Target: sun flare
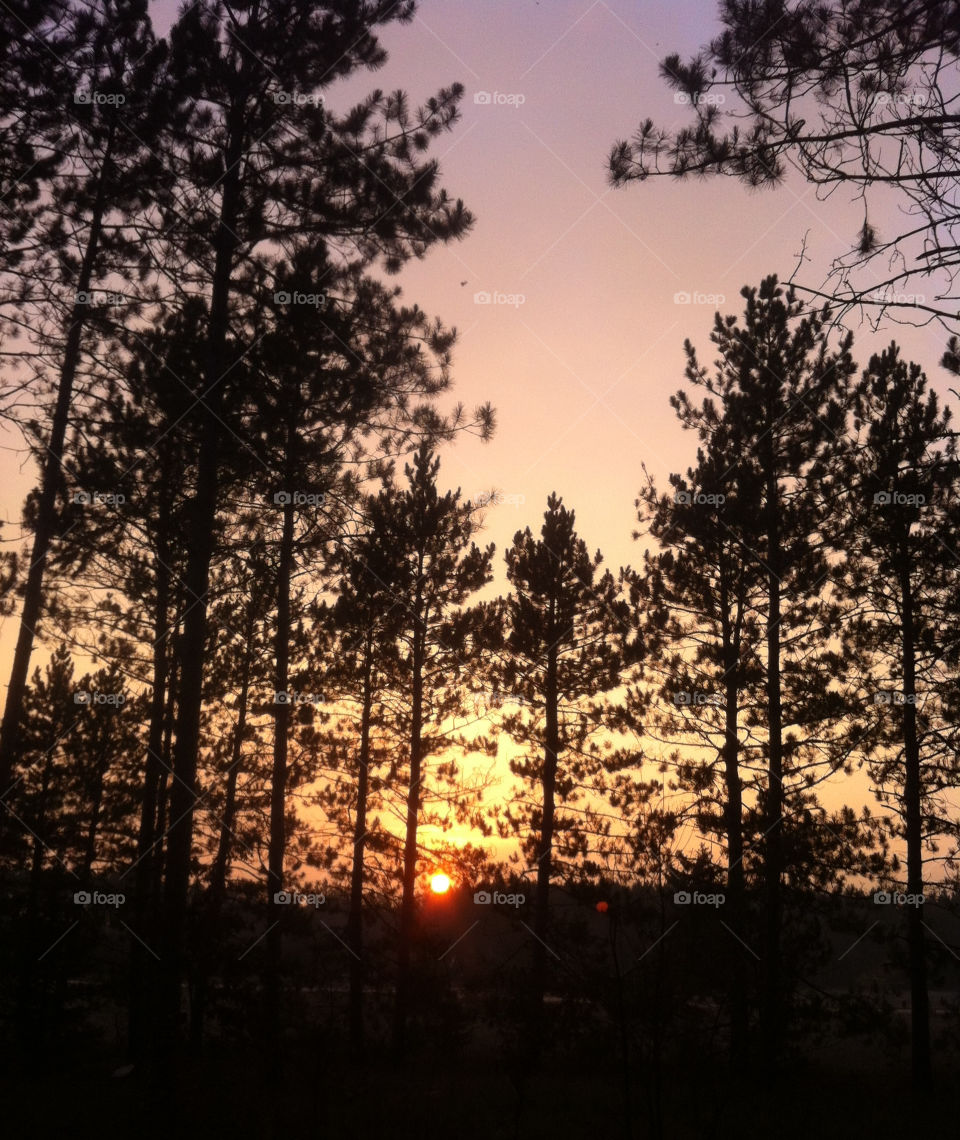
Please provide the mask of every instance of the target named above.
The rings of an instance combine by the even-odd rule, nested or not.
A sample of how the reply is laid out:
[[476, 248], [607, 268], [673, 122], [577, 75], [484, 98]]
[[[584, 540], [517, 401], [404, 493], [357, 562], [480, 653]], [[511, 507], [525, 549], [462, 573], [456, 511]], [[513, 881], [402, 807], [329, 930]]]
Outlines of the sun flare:
[[447, 875], [443, 873], [438, 873], [433, 876], [430, 883], [432, 892], [436, 894], [444, 894], [450, 889], [451, 881]]

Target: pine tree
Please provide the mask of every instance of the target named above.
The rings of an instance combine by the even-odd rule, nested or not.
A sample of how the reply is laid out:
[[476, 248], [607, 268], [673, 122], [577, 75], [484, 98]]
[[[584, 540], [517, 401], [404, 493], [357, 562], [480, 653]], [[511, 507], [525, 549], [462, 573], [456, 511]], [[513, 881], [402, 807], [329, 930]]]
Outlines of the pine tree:
[[[73, 126], [49, 189], [52, 200], [36, 221], [39, 253], [16, 266], [20, 281], [18, 322], [36, 329], [49, 344], [49, 318], [61, 324], [50, 353], [56, 363], [51, 381], [53, 405], [49, 423], [30, 429], [40, 437], [40, 485], [31, 526], [33, 532], [18, 633], [0, 729], [0, 787], [6, 787], [17, 755], [17, 734], [24, 688], [43, 603], [43, 580], [48, 552], [55, 537], [58, 498], [64, 483], [66, 435], [87, 335], [104, 317], [96, 312], [105, 283], [119, 296], [133, 291], [116, 283], [144, 277], [148, 265], [133, 237], [137, 220], [150, 208], [142, 187], [162, 183], [163, 173], [151, 149], [165, 114], [173, 111], [162, 95], [159, 81], [165, 50], [153, 40], [145, 0], [103, 0], [103, 9], [68, 9], [63, 43], [46, 49], [62, 62], [54, 74], [44, 74], [50, 86], [44, 98], [73, 99]], [[133, 313], [140, 307], [135, 301], [124, 307]]]
[[911, 999], [912, 1078], [918, 1093], [929, 1087], [932, 1078], [926, 937], [920, 899], [931, 880], [924, 867], [940, 835], [954, 832], [942, 793], [958, 780], [953, 705], [955, 650], [947, 631], [952, 623], [951, 601], [957, 590], [957, 563], [941, 536], [954, 532], [960, 467], [950, 419], [918, 365], [903, 360], [895, 343], [872, 358], [856, 389], [855, 420], [858, 436], [850, 473], [850, 523], [843, 537], [850, 555], [843, 586], [857, 609], [845, 628], [847, 651], [862, 673], [858, 690], [869, 706], [851, 719], [882, 803], [892, 808], [892, 830], [906, 845], [906, 892], [915, 902], [905, 907]]
[[746, 287], [744, 320], [717, 315], [711, 338], [719, 353], [716, 378], [708, 378], [688, 344], [689, 374], [721, 401], [738, 459], [734, 477], [739, 500], [755, 509], [738, 520], [737, 538], [759, 563], [764, 581], [756, 612], [763, 634], [763, 703], [746, 725], [763, 729], [767, 772], [760, 806], [764, 844], [765, 915], [763, 1024], [765, 1060], [776, 1066], [783, 1037], [785, 985], [782, 956], [783, 878], [787, 868], [786, 819], [789, 809], [811, 808], [811, 787], [849, 760], [850, 747], [836, 723], [843, 702], [830, 685], [838, 664], [829, 642], [841, 624], [837, 600], [825, 586], [832, 576], [831, 551], [836, 549], [840, 528], [838, 483], [842, 480], [851, 372], [850, 335], [832, 350], [827, 340], [828, 311], [803, 313], [803, 305], [771, 275], [757, 288]]
[[[327, 642], [323, 656], [328, 663], [323, 677], [326, 699], [336, 700], [342, 711], [326, 750], [336, 758], [341, 751], [344, 759], [336, 768], [347, 777], [342, 781], [331, 781], [322, 800], [328, 816], [340, 822], [350, 843], [347, 941], [350, 948], [349, 1030], [352, 1048], [361, 1057], [365, 1047], [364, 984], [368, 973], [364, 940], [364, 890], [367, 877], [366, 858], [368, 850], [382, 848], [385, 838], [374, 812], [383, 808], [390, 746], [398, 747], [400, 742], [391, 736], [389, 715], [384, 705], [389, 693], [400, 687], [402, 675], [398, 639], [406, 617], [402, 600], [403, 566], [397, 550], [369, 527], [340, 547], [330, 567], [337, 601], [320, 614], [314, 628], [324, 631]], [[373, 504], [368, 500], [366, 516]]]
[[549, 498], [539, 539], [528, 528], [517, 532], [505, 556], [511, 592], [506, 599], [506, 633], [503, 662], [497, 671], [503, 692], [522, 702], [522, 711], [505, 718], [504, 729], [528, 751], [522, 760], [511, 761], [511, 770], [533, 790], [533, 798], [507, 810], [507, 824], [523, 835], [524, 851], [536, 874], [531, 1004], [534, 1060], [542, 1045], [542, 1005], [547, 986], [548, 954], [556, 953], [550, 945], [550, 885], [557, 872], [557, 853], [569, 862], [588, 861], [597, 853], [589, 846], [597, 825], [590, 819], [589, 795], [605, 794], [604, 773], [613, 761], [593, 738], [602, 721], [595, 699], [621, 685], [624, 669], [636, 659], [638, 650], [630, 608], [622, 593], [622, 583], [608, 571], [599, 572], [603, 559], [599, 551], [592, 556], [575, 529], [575, 516], [554, 493]]
[[320, 6], [306, 0], [278, 0], [236, 11], [219, 4], [187, 8], [171, 32], [171, 69], [178, 91], [193, 104], [163, 152], [176, 180], [176, 197], [164, 206], [170, 226], [164, 239], [175, 251], [180, 284], [194, 283], [209, 301], [203, 367], [188, 379], [198, 403], [199, 439], [196, 489], [191, 499], [186, 584], [188, 603], [181, 646], [180, 682], [165, 893], [165, 1040], [169, 1054], [175, 1040], [193, 826], [204, 667], [208, 636], [206, 606], [221, 478], [221, 453], [230, 406], [244, 402], [240, 364], [251, 343], [231, 335], [231, 325], [249, 305], [250, 293], [268, 281], [275, 258], [266, 251], [271, 240], [284, 249], [295, 238], [321, 239], [368, 263], [379, 258], [392, 270], [438, 241], [463, 235], [472, 220], [462, 206], [437, 187], [437, 162], [419, 163], [415, 153], [454, 122], [462, 88], [446, 89], [413, 115], [402, 92], [386, 97], [378, 91], [347, 115], [337, 117], [322, 106], [322, 91], [333, 82], [386, 59], [374, 32], [381, 24], [413, 18], [413, 3], [339, 3]]
[[[886, 313], [910, 323], [935, 319], [955, 331], [957, 307], [944, 296], [915, 292], [919, 277], [941, 272], [950, 280], [956, 270], [957, 220], [951, 185], [960, 147], [952, 99], [960, 62], [960, 30], [955, 4], [934, 0], [871, 0], [861, 3], [837, 0], [815, 3], [769, 0], [763, 3], [722, 2], [719, 6], [720, 32], [685, 63], [675, 52], [662, 59], [659, 75], [691, 113], [691, 124], [663, 130], [643, 119], [630, 141], [616, 141], [609, 155], [610, 181], [617, 186], [650, 177], [727, 176], [753, 187], [781, 186], [790, 166], [827, 193], [842, 184], [856, 193], [864, 218], [854, 245], [834, 260], [828, 279], [808, 291], [830, 299], [835, 311], [864, 310], [877, 321]], [[878, 217], [880, 187], [884, 196], [892, 194], [908, 221], [884, 233]]]
[[436, 780], [452, 781], [458, 773], [453, 760], [429, 766], [430, 757], [453, 749], [489, 749], [489, 741], [463, 739], [456, 730], [457, 719], [468, 716], [467, 694], [460, 681], [483, 654], [480, 619], [463, 604], [491, 579], [492, 545], [480, 550], [472, 541], [480, 526], [475, 508], [461, 500], [459, 491], [440, 494], [437, 485], [439, 460], [425, 441], [405, 468], [407, 486], [401, 490], [390, 483], [370, 502], [370, 525], [377, 542], [390, 551], [394, 571], [388, 584], [400, 607], [403, 622], [397, 637], [402, 669], [400, 724], [404, 727], [405, 762], [395, 761], [398, 773], [402, 772], [404, 827], [397, 984], [393, 1034], [394, 1052], [403, 1056], [410, 1008], [417, 880], [421, 857], [418, 839], [422, 818], [436, 792]]
[[745, 521], [755, 515], [757, 504], [750, 499], [751, 486], [738, 487], [736, 475], [740, 455], [736, 426], [727, 421], [709, 395], [698, 408], [683, 396], [670, 399], [687, 428], [696, 429], [700, 443], [696, 467], [670, 478], [674, 493], [660, 495], [649, 479], [636, 503], [643, 528], [634, 538], [653, 537], [659, 549], [645, 551], [643, 571], [633, 578], [633, 598], [642, 613], [649, 677], [666, 699], [650, 709], [650, 689], [644, 684], [630, 691], [626, 702], [634, 721], [667, 742], [682, 744], [692, 738], [697, 759], [678, 760], [678, 784], [696, 797], [699, 829], [721, 837], [726, 849], [725, 920], [739, 945], [731, 945], [731, 1058], [736, 1068], [745, 1063], [749, 1017], [747, 970], [742, 947], [749, 944], [746, 928], [746, 842], [744, 798], [757, 788], [744, 714], [759, 699], [760, 677], [755, 658], [762, 640], [756, 610], [763, 582], [761, 568], [741, 539]]

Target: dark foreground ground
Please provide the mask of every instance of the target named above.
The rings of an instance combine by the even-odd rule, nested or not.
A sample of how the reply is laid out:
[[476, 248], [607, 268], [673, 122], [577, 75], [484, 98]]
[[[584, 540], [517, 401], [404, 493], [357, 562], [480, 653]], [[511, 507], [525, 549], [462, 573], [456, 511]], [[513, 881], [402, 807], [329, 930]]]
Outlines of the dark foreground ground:
[[[370, 960], [384, 967], [365, 990], [364, 1021], [371, 1045], [361, 1065], [348, 1048], [346, 955], [331, 930], [306, 916], [289, 940], [288, 981], [282, 994], [282, 1075], [270, 1081], [261, 985], [253, 958], [223, 953], [208, 980], [206, 1018], [196, 1049], [171, 1075], [130, 1068], [126, 1051], [129, 972], [127, 931], [118, 925], [92, 931], [88, 954], [44, 955], [33, 976], [32, 1005], [19, 1002], [17, 957], [9, 951], [0, 981], [0, 1137], [193, 1140], [314, 1140], [441, 1140], [567, 1140], [701, 1140], [712, 1137], [775, 1140], [952, 1140], [960, 1135], [960, 956], [960, 918], [932, 911], [930, 966], [931, 1034], [937, 1084], [924, 1098], [910, 1095], [909, 1003], [898, 914], [878, 921], [872, 900], [842, 900], [811, 934], [817, 915], [800, 908], [790, 944], [800, 964], [787, 1006], [785, 1055], [777, 1079], [770, 1079], [760, 1048], [739, 1073], [730, 1073], [726, 992], [736, 946], [717, 916], [681, 913], [664, 933], [640, 922], [618, 926], [584, 902], [582, 926], [559, 926], [554, 942], [563, 958], [544, 1002], [544, 1054], [533, 1073], [525, 1011], [530, 990], [524, 955], [532, 939], [519, 917], [487, 914], [478, 923], [470, 897], [463, 908], [424, 926], [411, 998], [407, 1051], [400, 1065], [388, 1053], [395, 1000], [386, 953]], [[760, 1037], [757, 1012], [760, 975], [747, 955], [752, 1041]], [[191, 1035], [191, 992], [184, 986], [181, 1035]]]
[[552, 1061], [521, 1090], [500, 1062], [452, 1063], [440, 1053], [425, 1049], [401, 1071], [384, 1059], [372, 1059], [364, 1070], [334, 1055], [323, 1058], [306, 1049], [290, 1061], [278, 1094], [265, 1084], [262, 1057], [225, 1050], [184, 1065], [178, 1098], [137, 1073], [114, 1077], [105, 1058], [78, 1058], [59, 1073], [26, 1075], [8, 1070], [1, 1083], [7, 1136], [218, 1138], [330, 1137], [339, 1140], [371, 1140], [382, 1137], [555, 1140], [571, 1137], [623, 1137], [680, 1140], [717, 1136], [818, 1140], [950, 1137], [957, 1135], [957, 1069], [942, 1073], [937, 1091], [917, 1105], [902, 1082], [902, 1068], [862, 1067], [849, 1055], [843, 1064], [797, 1060], [778, 1084], [768, 1085], [751, 1073], [735, 1087], [727, 1073], [698, 1071], [697, 1058], [665, 1068], [660, 1083], [662, 1124], [656, 1127], [654, 1074], [638, 1066], [631, 1072], [630, 1121], [626, 1122], [622, 1072], [603, 1065]]

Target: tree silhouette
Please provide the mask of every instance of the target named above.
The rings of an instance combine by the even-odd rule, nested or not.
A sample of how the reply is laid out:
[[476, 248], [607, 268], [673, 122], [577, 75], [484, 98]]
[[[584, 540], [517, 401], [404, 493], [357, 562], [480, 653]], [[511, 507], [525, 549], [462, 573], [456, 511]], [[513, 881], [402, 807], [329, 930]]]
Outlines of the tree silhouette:
[[269, 282], [273, 260], [265, 245], [310, 236], [352, 251], [366, 262], [382, 257], [390, 270], [439, 241], [463, 235], [472, 219], [437, 186], [437, 162], [418, 163], [415, 151], [455, 121], [461, 88], [444, 91], [413, 116], [402, 93], [386, 98], [378, 91], [347, 115], [338, 117], [323, 108], [321, 92], [336, 80], [385, 61], [375, 33], [380, 25], [413, 18], [413, 4], [315, 5], [302, 0], [234, 10], [218, 3], [186, 9], [171, 32], [171, 70], [177, 90], [190, 100], [189, 109], [162, 151], [175, 176], [176, 200], [170, 200], [164, 241], [178, 256], [161, 259], [176, 268], [179, 288], [191, 282], [209, 298], [203, 366], [190, 380], [198, 405], [199, 438], [196, 487], [191, 500], [185, 580], [188, 602], [181, 645], [180, 682], [165, 889], [164, 940], [164, 1034], [169, 1055], [177, 1035], [178, 980], [181, 975], [207, 632], [206, 607], [220, 479], [224, 418], [241, 395], [244, 370], [237, 368], [250, 346], [230, 332], [258, 282]]
[[678, 396], [671, 401], [686, 427], [698, 431], [697, 467], [670, 478], [674, 493], [659, 494], [650, 478], [637, 499], [638, 516], [644, 527], [634, 538], [653, 537], [660, 549], [645, 552], [643, 571], [633, 579], [634, 598], [643, 614], [649, 674], [657, 677], [667, 699], [665, 711], [650, 708], [649, 690], [642, 685], [628, 693], [626, 704], [638, 722], [669, 742], [691, 737], [707, 750], [704, 759], [678, 761], [678, 782], [697, 798], [699, 828], [723, 837], [726, 848], [726, 922], [742, 945], [732, 947], [730, 1055], [737, 1068], [746, 1062], [749, 1013], [747, 971], [741, 948], [749, 943], [746, 927], [746, 867], [744, 793], [757, 792], [756, 743], [745, 726], [745, 712], [760, 699], [762, 675], [756, 659], [762, 638], [757, 609], [763, 584], [762, 567], [741, 537], [758, 508], [753, 484], [740, 484], [737, 477], [741, 455], [738, 427], [726, 418], [724, 406], [708, 395], [699, 407]]
[[618, 687], [625, 667], [637, 654], [630, 609], [621, 592], [621, 582], [608, 571], [598, 572], [603, 560], [599, 550], [593, 557], [575, 530], [575, 516], [554, 493], [548, 499], [539, 539], [528, 528], [517, 532], [505, 556], [511, 592], [506, 599], [505, 656], [498, 674], [503, 690], [522, 701], [524, 710], [505, 718], [505, 731], [528, 751], [523, 759], [511, 761], [511, 770], [536, 791], [534, 800], [506, 810], [507, 825], [524, 835], [524, 853], [536, 869], [533, 964], [530, 1003], [532, 1014], [532, 1051], [536, 1058], [542, 1043], [542, 1004], [547, 985], [548, 953], [555, 953], [550, 944], [550, 890], [557, 850], [568, 860], [591, 860], [590, 831], [598, 828], [577, 806], [589, 791], [603, 793], [603, 773], [613, 757], [592, 739], [602, 719], [593, 699]]
[[[314, 628], [324, 630], [325, 692], [328, 699], [340, 698], [341, 715], [325, 748], [346, 778], [332, 782], [322, 800], [328, 816], [338, 821], [350, 841], [347, 940], [351, 950], [348, 1017], [351, 1043], [356, 1055], [363, 1056], [365, 1047], [364, 986], [368, 972], [364, 939], [364, 895], [367, 851], [381, 847], [385, 839], [373, 811], [382, 810], [389, 773], [383, 770], [400, 741], [389, 737], [389, 715], [384, 703], [401, 682], [402, 671], [398, 638], [406, 620], [403, 601], [404, 568], [400, 552], [369, 526], [338, 548], [330, 566], [336, 594], [336, 603], [320, 612]], [[369, 499], [365, 517], [372, 514], [373, 502]]]
[[[662, 60], [659, 75], [694, 116], [693, 124], [671, 132], [643, 119], [631, 140], [616, 142], [609, 157], [610, 180], [617, 186], [655, 176], [726, 175], [756, 187], [779, 185], [791, 164], [826, 195], [842, 186], [852, 190], [863, 207], [863, 222], [854, 247], [835, 260], [825, 287], [808, 291], [830, 299], [840, 313], [859, 305], [874, 314], [935, 319], [954, 331], [957, 312], [951, 297], [957, 266], [957, 223], [953, 186], [960, 142], [952, 102], [960, 52], [955, 6], [934, 0], [804, 3], [771, 2], [719, 4], [720, 33], [685, 64], [676, 53]], [[908, 222], [890, 236], [883, 235], [870, 206], [889, 189], [895, 191]], [[918, 276], [937, 274], [936, 297], [912, 294]], [[878, 278], [864, 283], [867, 268], [879, 268]]]
[[[924, 869], [926, 856], [938, 833], [953, 831], [944, 818], [945, 805], [937, 803], [944, 788], [958, 780], [949, 681], [944, 689], [943, 670], [952, 648], [942, 632], [951, 621], [949, 599], [956, 590], [957, 560], [940, 538], [955, 528], [956, 490], [960, 474], [949, 412], [943, 411], [919, 366], [902, 359], [895, 343], [883, 352], [872, 357], [856, 389], [855, 413], [859, 436], [850, 476], [851, 507], [845, 541], [851, 555], [845, 589], [861, 606], [844, 631], [864, 674], [863, 694], [873, 706], [862, 718], [867, 729], [863, 750], [883, 802], [893, 804], [896, 831], [906, 842], [906, 893], [917, 898], [929, 887]], [[906, 907], [911, 1003], [912, 1075], [918, 1090], [927, 1088], [932, 1078], [926, 940], [920, 904]]]
[[457, 773], [453, 760], [438, 764], [430, 774], [426, 763], [432, 755], [455, 747], [484, 749], [485, 741], [464, 741], [449, 725], [467, 712], [466, 693], [459, 682], [484, 651], [480, 636], [483, 614], [463, 609], [464, 603], [490, 580], [494, 546], [480, 549], [472, 541], [480, 526], [474, 506], [461, 502], [459, 491], [440, 494], [437, 485], [439, 459], [425, 441], [405, 467], [407, 486], [401, 489], [389, 482], [369, 505], [370, 525], [377, 542], [388, 550], [392, 574], [386, 584], [398, 602], [402, 623], [397, 632], [402, 673], [400, 722], [404, 730], [406, 757], [396, 761], [397, 772], [404, 771], [402, 890], [399, 918], [397, 987], [393, 1032], [394, 1051], [402, 1057], [405, 1046], [411, 994], [411, 964], [419, 857], [418, 836], [423, 812], [435, 793], [428, 778], [453, 780]]
[[[761, 799], [766, 905], [764, 1008], [765, 1057], [769, 1065], [776, 1065], [782, 1036], [784, 981], [781, 958], [782, 880], [787, 865], [785, 840], [788, 793], [798, 810], [815, 782], [818, 762], [833, 772], [849, 754], [849, 746], [832, 726], [841, 704], [829, 687], [836, 665], [827, 640], [839, 624], [839, 610], [822, 585], [830, 576], [829, 552], [839, 533], [837, 481], [842, 477], [849, 380], [853, 368], [849, 335], [831, 351], [825, 331], [827, 312], [803, 313], [803, 305], [771, 275], [757, 288], [744, 288], [746, 303], [743, 322], [717, 315], [711, 338], [719, 353], [716, 379], [708, 378], [688, 344], [689, 375], [721, 402], [739, 455], [735, 475], [738, 499], [754, 509], [740, 518], [737, 538], [762, 567], [763, 589], [757, 612], [763, 633], [764, 702], [751, 721], [763, 727], [768, 777]], [[681, 415], [688, 413], [689, 401], [682, 392], [676, 399]]]
[[[54, 399], [49, 424], [31, 426], [40, 439], [41, 480], [31, 524], [33, 540], [28, 562], [18, 634], [0, 729], [0, 788], [6, 788], [15, 759], [22, 698], [43, 601], [43, 576], [57, 521], [57, 499], [64, 482], [66, 434], [88, 326], [96, 324], [101, 286], [109, 283], [119, 297], [125, 290], [115, 282], [145, 276], [146, 264], [136, 256], [133, 234], [135, 223], [147, 208], [142, 186], [161, 183], [164, 176], [151, 149], [165, 114], [174, 110], [165, 99], [160, 78], [165, 50], [153, 40], [145, 0], [103, 0], [103, 9], [67, 10], [65, 40], [49, 50], [60, 62], [44, 98], [82, 99], [73, 105], [73, 123], [49, 188], [54, 200], [34, 222], [40, 238], [34, 257], [17, 262], [16, 271], [26, 285], [18, 296], [18, 322], [37, 331], [50, 346], [56, 365], [52, 384]], [[62, 330], [55, 338], [48, 332], [50, 315]]]

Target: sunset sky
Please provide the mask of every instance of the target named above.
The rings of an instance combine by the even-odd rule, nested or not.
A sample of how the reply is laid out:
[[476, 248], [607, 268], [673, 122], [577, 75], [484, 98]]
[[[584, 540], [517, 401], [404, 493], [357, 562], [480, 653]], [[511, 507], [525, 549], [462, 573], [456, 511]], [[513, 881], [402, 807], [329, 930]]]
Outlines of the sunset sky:
[[[391, 56], [385, 68], [328, 89], [328, 102], [339, 110], [373, 88], [404, 88], [415, 105], [457, 80], [466, 86], [461, 121], [430, 148], [441, 162], [443, 184], [478, 217], [469, 238], [434, 250], [399, 276], [406, 298], [460, 331], [454, 358], [454, 398], [471, 407], [488, 399], [497, 408], [497, 434], [488, 445], [468, 438], [444, 450], [441, 479], [470, 495], [497, 487], [509, 500], [488, 512], [485, 540], [495, 542], [500, 584], [503, 551], [519, 527], [538, 527], [548, 493], [556, 491], [576, 510], [579, 530], [591, 549], [601, 548], [610, 567], [639, 562], [641, 552], [631, 538], [643, 462], [663, 486], [670, 471], [685, 470], [694, 457], [696, 440], [680, 431], [667, 399], [683, 382], [683, 340], [689, 336], [708, 362], [713, 311], [740, 312], [739, 289], [772, 272], [791, 275], [805, 236], [808, 259], [799, 280], [821, 286], [832, 258], [849, 249], [863, 220], [859, 206], [837, 195], [824, 203], [798, 175], [776, 190], [753, 192], [733, 180], [677, 182], [657, 179], [614, 191], [607, 182], [607, 156], [614, 141], [629, 136], [643, 117], [669, 129], [692, 119], [658, 76], [658, 62], [674, 50], [687, 57], [715, 33], [713, 0], [422, 0], [412, 25], [389, 25], [380, 36]], [[894, 336], [925, 367], [936, 390], [945, 395], [950, 382], [938, 365], [945, 336], [939, 328], [904, 330], [891, 325], [882, 334], [861, 330], [854, 354], [861, 366]], [[8, 538], [17, 533], [24, 495], [35, 479], [21, 457], [7, 454], [0, 503]], [[177, 5], [159, 0], [152, 5], [159, 34], [165, 34]], [[16, 632], [16, 615], [3, 621], [0, 649], [7, 658]], [[677, 292], [718, 295], [716, 304], [677, 304]], [[478, 292], [522, 297], [522, 303], [477, 304]]]
[[[739, 290], [772, 272], [791, 275], [805, 235], [808, 260], [799, 280], [821, 286], [831, 259], [850, 247], [862, 222], [861, 208], [838, 195], [819, 203], [814, 188], [795, 175], [777, 190], [753, 191], [732, 180], [652, 180], [613, 191], [607, 181], [606, 159], [613, 141], [629, 136], [644, 116], [667, 128], [691, 121], [658, 75], [658, 62], [672, 50], [688, 56], [716, 31], [714, 3], [694, 0], [639, 4], [618, 0], [422, 0], [412, 24], [387, 26], [380, 35], [391, 57], [384, 68], [329, 87], [326, 100], [339, 110], [375, 87], [406, 90], [413, 104], [423, 102], [441, 87], [460, 80], [466, 88], [460, 123], [433, 143], [445, 186], [476, 214], [476, 226], [463, 242], [437, 247], [398, 276], [406, 298], [460, 331], [454, 358], [454, 397], [470, 407], [489, 399], [498, 411], [498, 432], [488, 445], [467, 438], [444, 451], [442, 477], [468, 494], [496, 487], [512, 500], [488, 512], [487, 534], [501, 553], [519, 526], [538, 524], [549, 492], [556, 490], [577, 513], [579, 529], [591, 548], [600, 547], [613, 567], [639, 559], [630, 536], [642, 461], [662, 483], [670, 471], [686, 469], [696, 445], [677, 425], [667, 399], [683, 382], [683, 340], [689, 336], [709, 361], [713, 311], [740, 312]], [[937, 391], [945, 394], [949, 381], [937, 364], [946, 338], [939, 328], [897, 330], [891, 323], [885, 333], [860, 332], [855, 354], [860, 364], [895, 336], [927, 370]], [[9, 456], [0, 495], [1, 514], [15, 529], [34, 473]], [[165, 34], [177, 8], [170, 0], [157, 0], [151, 5], [158, 34]], [[522, 295], [522, 304], [476, 304], [477, 292]], [[722, 295], [723, 303], [676, 304], [677, 292]], [[484, 93], [523, 97], [524, 103], [474, 103]]]

